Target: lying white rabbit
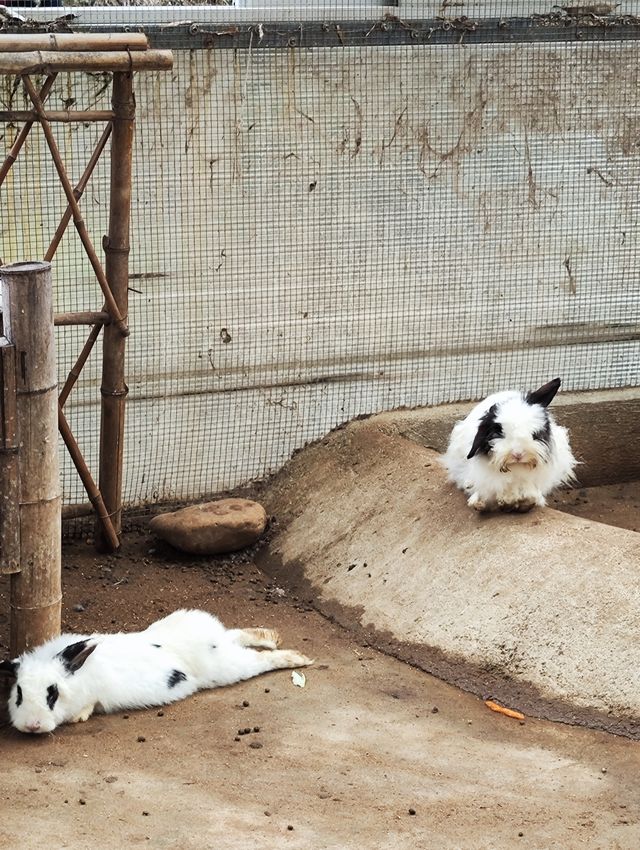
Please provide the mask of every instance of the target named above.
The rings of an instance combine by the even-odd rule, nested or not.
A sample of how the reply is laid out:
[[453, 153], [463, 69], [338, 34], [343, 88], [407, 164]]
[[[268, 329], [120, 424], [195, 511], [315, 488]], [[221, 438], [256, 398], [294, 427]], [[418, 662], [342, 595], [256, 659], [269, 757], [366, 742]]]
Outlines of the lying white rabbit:
[[560, 485], [571, 482], [576, 461], [571, 450], [566, 429], [557, 425], [546, 409], [559, 389], [561, 381], [557, 378], [526, 395], [517, 391], [508, 391], [492, 394], [477, 405], [465, 419], [455, 425], [443, 461], [453, 482], [468, 495], [468, 505], [478, 511], [505, 510], [524, 512], [546, 504], [545, 496]]
[[13, 726], [22, 732], [35, 733], [51, 732], [61, 724], [87, 720], [95, 711], [104, 713], [163, 705], [182, 699], [201, 689], [229, 685], [272, 670], [310, 665], [312, 661], [296, 651], [276, 649], [279, 639], [276, 631], [264, 629], [228, 629], [214, 616], [199, 610], [179, 610], [152, 624], [143, 632], [87, 635], [63, 634], [14, 660], [0, 662], [0, 672], [15, 678], [9, 697], [9, 714]]

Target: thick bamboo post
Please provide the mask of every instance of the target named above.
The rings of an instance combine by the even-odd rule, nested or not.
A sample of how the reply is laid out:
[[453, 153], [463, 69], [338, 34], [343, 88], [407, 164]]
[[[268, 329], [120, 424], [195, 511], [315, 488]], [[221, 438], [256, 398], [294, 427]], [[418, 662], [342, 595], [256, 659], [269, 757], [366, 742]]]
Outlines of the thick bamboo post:
[[51, 266], [47, 261], [6, 265], [1, 270], [4, 334], [16, 347], [17, 427], [20, 442], [19, 463], [20, 495], [20, 572], [11, 576], [10, 607], [10, 651], [14, 655], [59, 634], [61, 609], [61, 501], [58, 462], [58, 423], [57, 372], [54, 341]]
[[[105, 269], [108, 283], [121, 315], [126, 323], [128, 308], [128, 265], [133, 141], [135, 106], [131, 73], [115, 73], [113, 80], [112, 105], [115, 116], [112, 125], [109, 233], [104, 242], [106, 261]], [[120, 533], [121, 523], [125, 404], [128, 388], [125, 382], [125, 353], [126, 339], [119, 331], [114, 322], [105, 326], [103, 332], [103, 353], [99, 488], [116, 532]], [[107, 544], [99, 524], [96, 530], [96, 542], [103, 549]]]
[[0, 574], [9, 574], [19, 572], [20, 568], [19, 478], [19, 460], [18, 456], [19, 444], [17, 429], [17, 407], [15, 347], [3, 335], [0, 339]]

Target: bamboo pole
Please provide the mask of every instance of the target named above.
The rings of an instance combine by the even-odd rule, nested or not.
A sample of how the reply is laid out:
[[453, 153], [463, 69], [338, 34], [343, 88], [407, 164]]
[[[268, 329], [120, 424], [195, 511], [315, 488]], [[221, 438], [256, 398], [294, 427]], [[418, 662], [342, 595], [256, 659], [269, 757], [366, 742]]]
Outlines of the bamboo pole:
[[[105, 128], [85, 168], [83, 174], [73, 190], [74, 197], [79, 201], [84, 193], [85, 189], [111, 134], [111, 122]], [[59, 245], [73, 214], [72, 208], [68, 205], [46, 253], [44, 260], [51, 261]]]
[[19, 460], [18, 456], [19, 444], [17, 429], [17, 408], [15, 347], [4, 337], [0, 337], [0, 574], [12, 574], [20, 571], [20, 535]]
[[[34, 121], [28, 121], [21, 129], [3, 163], [2, 167], [0, 167], [0, 188], [6, 177], [16, 160], [18, 155], [32, 128]], [[43, 105], [46, 102], [57, 75], [53, 74], [47, 78], [42, 88], [38, 94]]]
[[57, 373], [54, 339], [51, 269], [49, 262], [11, 263], [0, 270], [5, 335], [16, 346], [17, 425], [20, 442], [19, 466], [20, 496], [20, 572], [11, 576], [10, 601], [10, 651], [13, 656], [59, 634], [61, 609], [61, 536], [60, 531], [61, 503], [57, 445]]
[[85, 503], [79, 503], [63, 505], [62, 508], [62, 521], [68, 520], [77, 519], [94, 515], [95, 509], [92, 503], [87, 502]]
[[72, 50], [76, 51], [117, 50], [148, 50], [148, 37], [142, 33], [117, 33], [99, 34], [79, 33], [75, 34], [55, 33], [48, 34], [0, 34], [0, 52], [15, 52], [37, 50], [50, 50], [59, 51]]
[[[109, 110], [88, 110], [84, 111], [56, 110], [56, 111], [46, 111], [46, 118], [49, 122], [68, 123], [72, 123], [76, 122], [81, 123], [109, 121], [113, 118], [113, 113]], [[0, 112], [0, 121], [5, 122], [20, 122], [27, 121], [32, 122], [39, 122], [39, 115], [33, 110], [6, 110]]]
[[49, 74], [62, 71], [117, 72], [128, 72], [154, 70], [170, 70], [173, 65], [172, 53], [168, 50], [148, 50], [142, 51], [89, 52], [70, 51], [50, 52], [44, 51], [12, 52], [0, 53], [0, 73], [17, 75], [32, 74]]
[[75, 226], [105, 297], [106, 306], [118, 331], [124, 336], [128, 335], [128, 329], [112, 293], [104, 271], [93, 246], [70, 182], [65, 170], [56, 141], [46, 117], [42, 103], [30, 78], [26, 75], [23, 80], [26, 89], [40, 118], [40, 123], [69, 205], [71, 207]]
[[83, 325], [106, 324], [110, 322], [110, 315], [105, 311], [96, 312], [88, 311], [72, 312], [56, 314], [54, 317], [54, 324], [57, 326], [72, 326]]
[[85, 364], [99, 336], [102, 329], [102, 324], [95, 324], [92, 328], [80, 354], [68, 375], [64, 385], [59, 395], [59, 404], [63, 407]]
[[100, 525], [102, 536], [111, 550], [119, 549], [120, 543], [111, 519], [106, 510], [103, 498], [94, 481], [60, 405], [58, 405], [58, 424], [59, 430], [91, 502], [97, 514]]
[[[129, 253], [129, 234], [131, 195], [132, 159], [135, 108], [131, 74], [120, 73], [113, 76], [112, 104], [116, 117], [113, 122], [111, 150], [111, 173], [109, 231], [104, 243], [107, 279], [122, 315], [126, 316], [128, 311]], [[100, 469], [99, 486], [116, 531], [120, 533], [121, 523], [125, 403], [128, 390], [125, 380], [125, 339], [111, 323], [104, 328], [101, 394]], [[104, 545], [98, 528], [96, 538], [98, 546]]]

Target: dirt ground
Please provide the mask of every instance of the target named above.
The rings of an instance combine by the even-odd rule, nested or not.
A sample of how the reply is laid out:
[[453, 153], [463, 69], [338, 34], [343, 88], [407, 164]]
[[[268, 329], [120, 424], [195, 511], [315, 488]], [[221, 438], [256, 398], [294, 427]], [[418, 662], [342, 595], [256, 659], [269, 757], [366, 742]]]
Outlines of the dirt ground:
[[[408, 850], [504, 848], [634, 850], [640, 846], [640, 744], [602, 733], [529, 719], [522, 722], [490, 712], [482, 702], [392, 658], [377, 653], [316, 613], [308, 600], [296, 599], [242, 558], [189, 560], [136, 530], [127, 533], [121, 554], [98, 556], [91, 546], [77, 540], [64, 550], [64, 629], [74, 631], [137, 629], [180, 606], [202, 607], [215, 613], [229, 625], [278, 627], [286, 645], [316, 658], [304, 688], [294, 687], [290, 671], [275, 672], [230, 688], [206, 692], [162, 709], [94, 717], [84, 724], [62, 727], [52, 735], [28, 737], [4, 725], [0, 730], [2, 817], [0, 821], [0, 845], [8, 850], [53, 847], [81, 850], [144, 846], [179, 850], [274, 848], [321, 850], [404, 848]], [[639, 530], [640, 483], [564, 493], [555, 506], [586, 517]], [[7, 581], [0, 581], [0, 652], [7, 652]]]

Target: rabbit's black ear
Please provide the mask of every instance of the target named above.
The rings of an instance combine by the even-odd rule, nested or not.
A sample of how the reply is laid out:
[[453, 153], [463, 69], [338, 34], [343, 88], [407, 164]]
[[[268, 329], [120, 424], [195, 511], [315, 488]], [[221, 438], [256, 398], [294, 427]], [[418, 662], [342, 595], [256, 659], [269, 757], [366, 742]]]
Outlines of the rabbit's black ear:
[[97, 643], [91, 643], [86, 639], [69, 645], [63, 650], [58, 655], [67, 671], [72, 674], [82, 667], [89, 656], [97, 647]]
[[477, 453], [486, 454], [490, 454], [492, 447], [491, 440], [503, 435], [502, 427], [496, 418], [497, 405], [494, 404], [484, 415], [480, 421], [472, 446], [466, 458], [471, 460]]
[[14, 680], [17, 676], [17, 671], [19, 666], [18, 662], [10, 660], [3, 660], [0, 664], [0, 677]]
[[531, 405], [537, 404], [546, 408], [551, 402], [555, 396], [561, 384], [561, 378], [556, 378], [534, 391], [529, 393], [526, 397], [526, 402]]

